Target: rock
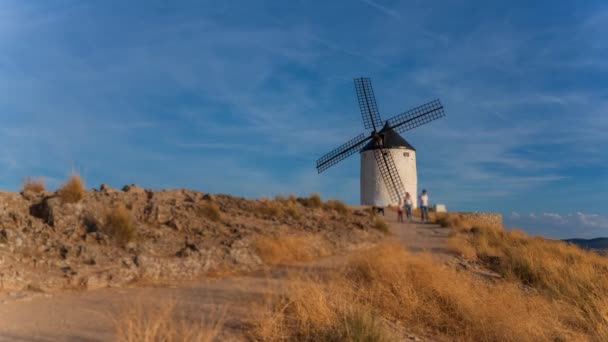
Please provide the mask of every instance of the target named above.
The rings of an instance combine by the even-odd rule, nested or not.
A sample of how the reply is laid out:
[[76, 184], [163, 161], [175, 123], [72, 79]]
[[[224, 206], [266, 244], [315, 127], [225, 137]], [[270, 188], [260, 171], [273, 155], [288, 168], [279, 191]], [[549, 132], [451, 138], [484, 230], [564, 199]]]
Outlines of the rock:
[[146, 192], [147, 191], [143, 188], [135, 184], [131, 184], [129, 185], [125, 185], [122, 189], [123, 192], [141, 194], [145, 194]]

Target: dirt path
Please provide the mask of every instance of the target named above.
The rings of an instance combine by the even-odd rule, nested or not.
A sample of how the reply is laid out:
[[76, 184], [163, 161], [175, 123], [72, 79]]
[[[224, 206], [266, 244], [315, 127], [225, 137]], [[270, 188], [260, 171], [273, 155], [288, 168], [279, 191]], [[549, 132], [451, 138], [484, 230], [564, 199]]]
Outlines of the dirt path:
[[[276, 268], [268, 272], [260, 272], [251, 275], [217, 279], [209, 279], [171, 287], [132, 288], [128, 289], [106, 289], [84, 292], [67, 292], [50, 295], [46, 294], [36, 294], [18, 298], [19, 294], [0, 298], [0, 341], [114, 341], [113, 319], [127, 308], [139, 305], [161, 301], [175, 302], [181, 312], [190, 313], [195, 317], [202, 312], [212, 313], [221, 311], [225, 314], [223, 340], [242, 340], [241, 332], [243, 324], [250, 315], [251, 304], [262, 301], [266, 293], [280, 291], [282, 283], [290, 272], [310, 272], [314, 274], [320, 274], [331, 271], [346, 260], [347, 256], [338, 256], [321, 260], [310, 264]], [[413, 251], [427, 250], [440, 254], [444, 253], [448, 230], [435, 225], [414, 223], [397, 224], [395, 213], [387, 211], [386, 221], [390, 223], [393, 238], [397, 239]]]

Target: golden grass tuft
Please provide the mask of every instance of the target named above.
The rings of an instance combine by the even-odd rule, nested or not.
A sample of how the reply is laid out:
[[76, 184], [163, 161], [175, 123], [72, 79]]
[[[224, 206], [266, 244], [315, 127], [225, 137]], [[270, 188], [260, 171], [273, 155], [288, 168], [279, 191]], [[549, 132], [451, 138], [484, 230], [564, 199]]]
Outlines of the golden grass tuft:
[[198, 213], [203, 216], [210, 220], [215, 222], [219, 222], [221, 219], [221, 213], [220, 209], [218, 205], [215, 201], [209, 200], [207, 200], [200, 204], [198, 208]]
[[58, 191], [59, 196], [64, 203], [76, 203], [80, 201], [84, 198], [86, 191], [84, 182], [80, 176], [80, 175], [74, 173], [63, 185]]
[[307, 198], [298, 198], [297, 201], [307, 208], [318, 209], [323, 207], [323, 202], [321, 196], [317, 193], [313, 193]]
[[454, 235], [450, 244], [465, 254], [472, 254], [489, 268], [506, 278], [533, 288], [548, 299], [563, 303], [576, 315], [571, 322], [576, 329], [581, 330], [599, 340], [608, 340], [608, 269], [608, 259], [592, 252], [585, 251], [575, 246], [559, 241], [548, 240], [538, 237], [531, 237], [519, 230], [507, 231], [493, 227], [474, 227], [470, 230]]
[[223, 326], [224, 314], [219, 310], [208, 317], [207, 316], [192, 318], [185, 317], [176, 310], [176, 305], [171, 302], [144, 308], [140, 305], [137, 305], [119, 315], [114, 321], [115, 332], [117, 341], [126, 342], [156, 342], [160, 341], [167, 342], [189, 341], [198, 342], [209, 342], [217, 340], [221, 332]]
[[388, 234], [389, 232], [389, 226], [384, 219], [378, 216], [375, 216], [372, 223], [372, 228], [382, 232], [383, 233]]
[[306, 234], [301, 234], [297, 235], [286, 235], [275, 237], [261, 236], [254, 241], [253, 246], [257, 253], [264, 262], [270, 265], [287, 264], [311, 261], [316, 258], [329, 255], [329, 249], [327, 245], [327, 241], [318, 236]]
[[426, 335], [437, 336], [439, 340], [478, 341], [519, 341], [580, 340], [586, 337], [570, 327], [569, 323], [575, 315], [560, 304], [537, 294], [524, 291], [519, 284], [511, 282], [489, 282], [445, 266], [430, 255], [411, 255], [398, 244], [385, 244], [360, 253], [352, 258], [344, 270], [329, 279], [297, 279], [287, 289], [283, 298], [267, 306], [254, 326], [253, 333], [261, 340], [293, 340], [300, 341], [321, 340], [338, 341], [359, 339], [345, 338], [343, 324], [351, 317], [371, 317], [371, 326], [364, 329], [382, 334], [377, 340], [392, 339], [380, 322], [386, 320], [394, 322], [410, 331]]
[[125, 245], [133, 240], [136, 235], [136, 227], [129, 211], [123, 204], [119, 204], [107, 212], [104, 223], [103, 231], [107, 234], [121, 245]]
[[42, 178], [34, 177], [28, 177], [24, 179], [22, 183], [22, 187], [21, 191], [24, 193], [28, 192], [31, 193], [42, 193], [46, 190], [44, 181]]
[[341, 215], [344, 216], [348, 214], [349, 213], [349, 209], [347, 205], [343, 202], [339, 200], [335, 199], [330, 199], [325, 203], [323, 207], [327, 210], [333, 210], [337, 212]]
[[337, 281], [327, 282], [304, 276], [296, 276], [287, 283], [284, 296], [272, 298], [262, 307], [255, 310], [258, 314], [252, 325], [251, 336], [253, 340], [266, 341], [376, 341], [380, 342], [397, 340], [386, 328], [373, 310], [353, 300], [354, 294], [345, 286]]

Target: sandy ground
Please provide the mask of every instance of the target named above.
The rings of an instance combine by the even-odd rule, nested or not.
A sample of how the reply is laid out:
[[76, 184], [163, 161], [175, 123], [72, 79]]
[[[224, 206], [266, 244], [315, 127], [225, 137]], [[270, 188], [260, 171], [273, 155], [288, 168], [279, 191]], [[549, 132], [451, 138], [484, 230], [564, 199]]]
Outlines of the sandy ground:
[[[281, 284], [291, 272], [309, 272], [315, 275], [321, 275], [325, 272], [330, 272], [344, 262], [348, 256], [336, 256], [307, 264], [278, 268], [249, 275], [215, 279], [210, 279], [174, 286], [159, 286], [144, 288], [110, 289], [82, 292], [66, 292], [54, 294], [27, 294], [22, 297], [17, 293], [0, 298], [0, 341], [115, 341], [113, 322], [125, 309], [156, 303], [170, 302], [176, 304], [179, 311], [198, 317], [201, 313], [211, 315], [221, 312], [224, 317], [222, 341], [244, 340], [241, 332], [251, 314], [252, 304], [261, 303], [268, 294], [281, 292]], [[444, 253], [448, 230], [432, 224], [406, 223], [397, 223], [395, 213], [387, 211], [386, 221], [390, 223], [393, 237], [415, 252], [427, 250], [440, 255]]]

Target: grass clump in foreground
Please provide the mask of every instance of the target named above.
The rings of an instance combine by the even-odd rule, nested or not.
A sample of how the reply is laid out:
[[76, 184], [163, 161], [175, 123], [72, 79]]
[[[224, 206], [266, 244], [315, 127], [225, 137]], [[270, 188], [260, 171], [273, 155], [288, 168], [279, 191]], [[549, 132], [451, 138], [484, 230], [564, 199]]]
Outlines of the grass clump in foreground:
[[125, 245], [133, 240], [136, 235], [136, 227], [131, 217], [129, 210], [123, 205], [119, 204], [109, 211], [106, 215], [104, 225], [104, 232], [109, 236], [115, 240], [121, 245]]
[[26, 177], [22, 184], [22, 192], [25, 193], [27, 192], [32, 193], [42, 193], [46, 190], [44, 181], [42, 178], [32, 177]]
[[478, 260], [504, 277], [535, 289], [547, 299], [563, 303], [574, 315], [570, 323], [577, 329], [584, 332], [597, 340], [608, 341], [608, 259], [595, 253], [586, 251], [564, 242], [547, 240], [539, 237], [531, 237], [519, 230], [506, 231], [502, 229], [490, 227], [474, 227], [470, 229], [461, 229], [460, 233], [453, 235], [450, 245], [454, 251]]
[[389, 225], [381, 217], [375, 216], [373, 219], [372, 229], [373, 228], [383, 233], [388, 234], [389, 232]]
[[58, 195], [63, 203], [77, 203], [83, 199], [86, 191], [85, 187], [84, 182], [81, 177], [77, 174], [73, 174], [63, 185], [58, 191]]
[[354, 332], [350, 327], [345, 327], [349, 317], [368, 317], [369, 326], [365, 329], [383, 337], [371, 340], [399, 340], [398, 330], [390, 332], [383, 322], [390, 321], [412, 332], [453, 340], [468, 341], [532, 341], [585, 339], [585, 335], [570, 325], [577, 313], [566, 309], [559, 303], [532, 292], [525, 292], [518, 283], [507, 281], [487, 282], [468, 273], [455, 271], [429, 255], [411, 255], [398, 244], [386, 244], [360, 253], [351, 259], [345, 270], [326, 280], [314, 279], [295, 279], [287, 289], [283, 298], [268, 305], [254, 325], [253, 334], [260, 340], [308, 340], [351, 341], [364, 340], [358, 337], [345, 335], [344, 331]]
[[224, 320], [224, 316], [223, 312], [218, 310], [208, 317], [204, 317], [188, 318], [178, 312], [175, 303], [171, 302], [143, 308], [142, 305], [137, 305], [119, 315], [114, 321], [116, 340], [122, 342], [179, 342], [183, 341], [202, 342], [216, 341], [221, 332]]

